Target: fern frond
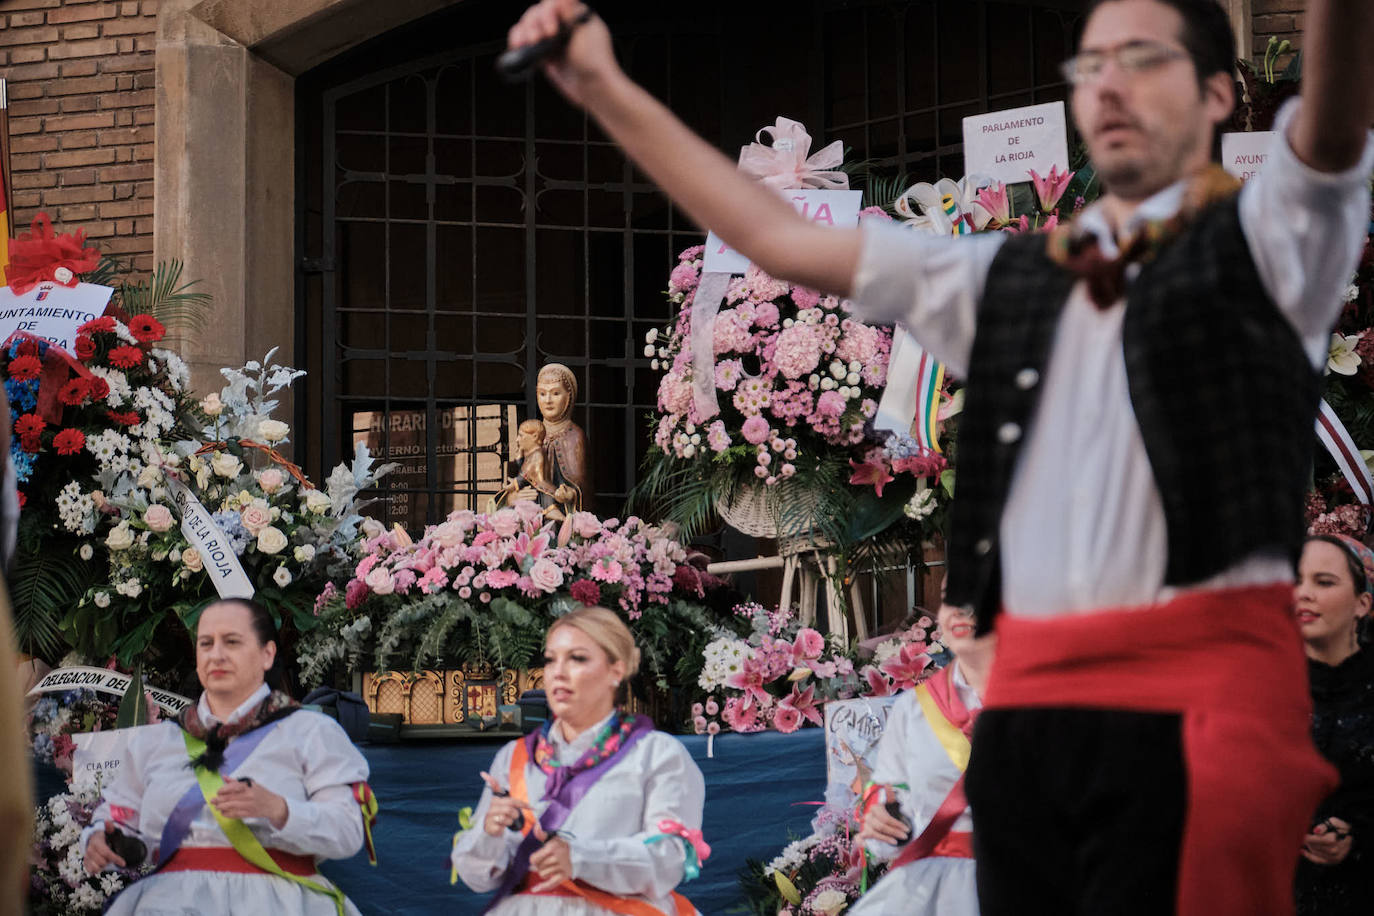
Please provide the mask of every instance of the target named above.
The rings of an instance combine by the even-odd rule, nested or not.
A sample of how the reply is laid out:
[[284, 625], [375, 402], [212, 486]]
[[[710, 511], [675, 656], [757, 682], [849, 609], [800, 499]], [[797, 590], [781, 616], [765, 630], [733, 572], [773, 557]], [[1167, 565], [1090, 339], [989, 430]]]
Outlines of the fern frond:
[[88, 588], [90, 567], [76, 558], [49, 550], [21, 554], [17, 557], [9, 580], [13, 607], [15, 634], [20, 651], [53, 659], [62, 654], [65, 643], [62, 633], [62, 621]]

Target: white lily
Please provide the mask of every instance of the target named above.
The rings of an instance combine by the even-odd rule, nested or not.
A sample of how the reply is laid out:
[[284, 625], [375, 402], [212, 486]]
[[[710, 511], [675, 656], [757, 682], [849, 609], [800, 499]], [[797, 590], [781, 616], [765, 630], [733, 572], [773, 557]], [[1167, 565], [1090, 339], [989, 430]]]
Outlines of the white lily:
[[1355, 374], [1361, 363], [1361, 359], [1354, 349], [1360, 340], [1360, 335], [1342, 335], [1338, 333], [1333, 333], [1328, 356], [1327, 367], [1328, 371], [1347, 376]]
[[933, 184], [925, 182], [914, 184], [901, 194], [893, 204], [894, 209], [913, 227], [939, 235], [965, 234], [969, 230], [963, 217], [967, 216], [974, 230], [982, 230], [992, 217], [976, 200], [978, 190], [991, 184], [989, 179], [976, 175], [969, 175], [956, 182], [946, 178]]

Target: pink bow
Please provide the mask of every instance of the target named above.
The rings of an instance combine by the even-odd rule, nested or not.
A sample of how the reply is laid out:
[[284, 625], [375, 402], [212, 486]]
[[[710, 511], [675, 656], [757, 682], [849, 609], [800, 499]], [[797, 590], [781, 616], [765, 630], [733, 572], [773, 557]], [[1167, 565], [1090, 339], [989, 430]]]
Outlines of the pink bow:
[[695, 851], [699, 861], [704, 862], [708, 859], [711, 853], [710, 847], [704, 840], [702, 831], [689, 829], [679, 822], [672, 819], [663, 819], [658, 822], [658, 830], [665, 835], [680, 837], [689, 843]]
[[[808, 158], [812, 138], [801, 123], [779, 116], [775, 126], [760, 128], [753, 143], [740, 149], [739, 166], [741, 171], [776, 189], [811, 188], [830, 190], [849, 189], [847, 174], [833, 170], [843, 162], [843, 142], [836, 140]], [[771, 136], [771, 146], [762, 142], [765, 133]]]

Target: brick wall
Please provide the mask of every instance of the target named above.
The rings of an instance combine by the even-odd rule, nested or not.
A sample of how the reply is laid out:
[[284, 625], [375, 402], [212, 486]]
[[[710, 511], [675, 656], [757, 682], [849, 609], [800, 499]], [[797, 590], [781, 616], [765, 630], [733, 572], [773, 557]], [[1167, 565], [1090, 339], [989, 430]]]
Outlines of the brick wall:
[[82, 227], [103, 252], [128, 259], [141, 271], [151, 268], [153, 244], [154, 59], [157, 0], [120, 0], [111, 3], [86, 0], [0, 0], [0, 73], [8, 82], [14, 215], [16, 232], [28, 227], [35, 213], [46, 209], [55, 224], [69, 230]]
[[[1291, 41], [1293, 50], [1301, 49], [1305, 15], [1306, 0], [1252, 0], [1252, 22], [1253, 26], [1252, 57], [1261, 61], [1271, 36]], [[1280, 60], [1280, 65], [1285, 66], [1292, 56], [1286, 53]], [[4, 1], [0, 0], [0, 9]]]

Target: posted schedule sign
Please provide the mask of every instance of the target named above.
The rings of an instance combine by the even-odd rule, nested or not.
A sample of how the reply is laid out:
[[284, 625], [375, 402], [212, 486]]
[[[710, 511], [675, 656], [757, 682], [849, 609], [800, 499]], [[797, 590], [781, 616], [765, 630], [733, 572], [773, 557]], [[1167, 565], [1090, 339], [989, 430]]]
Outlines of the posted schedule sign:
[[967, 117], [962, 121], [965, 152], [965, 175], [978, 175], [1009, 184], [1030, 181], [1029, 170], [1033, 169], [1044, 177], [1054, 165], [1067, 171], [1068, 161], [1065, 107], [1062, 101]]

